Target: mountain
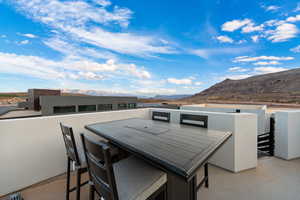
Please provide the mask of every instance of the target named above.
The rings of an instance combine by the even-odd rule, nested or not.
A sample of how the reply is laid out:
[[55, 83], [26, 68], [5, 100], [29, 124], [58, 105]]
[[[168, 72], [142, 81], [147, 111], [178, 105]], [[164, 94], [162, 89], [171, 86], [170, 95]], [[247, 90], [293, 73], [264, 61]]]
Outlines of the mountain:
[[157, 95], [153, 97], [153, 99], [157, 99], [168, 100], [173, 100], [185, 98], [192, 96], [190, 95], [183, 94], [179, 95]]
[[209, 88], [186, 99], [184, 99], [191, 102], [214, 101], [231, 101], [264, 102], [291, 103], [300, 103], [300, 68], [296, 68], [298, 69], [294, 69], [280, 72], [261, 75], [254, 76], [244, 79], [239, 80], [235, 80], [227, 79], [221, 82], [216, 84]]
[[62, 92], [67, 93], [78, 94], [94, 96], [137, 96], [132, 94], [126, 93], [121, 93], [120, 91], [120, 93], [112, 91], [110, 92], [111, 91], [94, 90], [88, 90], [72, 89], [63, 89]]

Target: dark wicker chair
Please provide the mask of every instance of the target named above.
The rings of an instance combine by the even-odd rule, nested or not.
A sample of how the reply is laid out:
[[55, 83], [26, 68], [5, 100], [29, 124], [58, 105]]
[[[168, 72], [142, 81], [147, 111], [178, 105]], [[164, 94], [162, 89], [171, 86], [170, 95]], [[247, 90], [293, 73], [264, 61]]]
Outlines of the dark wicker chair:
[[82, 141], [90, 178], [90, 200], [94, 200], [95, 192], [102, 198], [102, 197], [106, 200], [155, 200], [166, 200], [166, 185], [167, 177], [166, 173], [147, 164], [143, 161], [132, 156], [115, 163], [112, 163], [111, 157], [110, 148], [106, 143], [94, 141], [87, 137], [81, 134]]

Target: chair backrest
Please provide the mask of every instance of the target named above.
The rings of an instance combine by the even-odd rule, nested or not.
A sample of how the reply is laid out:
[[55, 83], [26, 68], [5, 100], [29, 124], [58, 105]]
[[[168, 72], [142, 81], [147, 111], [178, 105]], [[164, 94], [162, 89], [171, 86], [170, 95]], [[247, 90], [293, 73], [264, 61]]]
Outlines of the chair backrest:
[[75, 140], [72, 127], [69, 127], [60, 123], [60, 125], [64, 141], [66, 149], [67, 156], [73, 161], [74, 161], [76, 166], [80, 166], [81, 164], [81, 162], [78, 154], [78, 150], [77, 149]]
[[83, 145], [84, 152], [87, 164], [90, 180], [94, 185], [96, 192], [106, 200], [118, 200], [118, 196], [115, 179], [112, 163], [111, 159], [110, 148], [106, 143], [99, 141], [96, 142], [89, 138], [81, 134], [81, 137]]
[[170, 114], [169, 112], [153, 111], [152, 114], [152, 120], [164, 121], [165, 122], [170, 122]]
[[207, 128], [208, 126], [208, 116], [201, 115], [185, 114], [181, 114], [180, 117], [180, 124], [183, 124], [197, 126], [204, 128]]

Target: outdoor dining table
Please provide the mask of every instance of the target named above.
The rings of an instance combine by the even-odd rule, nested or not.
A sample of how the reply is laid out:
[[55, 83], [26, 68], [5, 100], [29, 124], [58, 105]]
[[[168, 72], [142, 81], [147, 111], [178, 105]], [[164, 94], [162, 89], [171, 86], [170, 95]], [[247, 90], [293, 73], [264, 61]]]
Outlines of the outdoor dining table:
[[130, 118], [132, 119], [119, 120], [86, 125], [85, 128], [99, 136], [103, 137], [118, 147], [129, 152], [134, 155], [144, 160], [150, 164], [164, 170], [167, 174], [167, 184], [168, 200], [197, 200], [197, 172], [208, 160], [215, 152], [233, 133], [185, 125], [176, 124], [137, 118]]

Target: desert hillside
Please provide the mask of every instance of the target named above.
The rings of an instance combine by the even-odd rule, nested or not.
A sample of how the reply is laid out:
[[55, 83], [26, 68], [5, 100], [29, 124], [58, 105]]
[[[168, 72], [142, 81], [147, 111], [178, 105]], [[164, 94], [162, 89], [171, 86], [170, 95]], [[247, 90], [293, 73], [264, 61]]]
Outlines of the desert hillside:
[[300, 103], [300, 68], [290, 70], [281, 72], [280, 72], [254, 76], [244, 79], [239, 80], [235, 80], [227, 79], [221, 82], [216, 84], [209, 88], [184, 100], [191, 102], [218, 101], [227, 101], [250, 102], [264, 102], [287, 103]]
[[[27, 92], [10, 92], [8, 93], [0, 93], [0, 105], [15, 104], [19, 102], [26, 101], [27, 96], [28, 96]], [[63, 96], [90, 96], [88, 95], [76, 93], [62, 93]]]

